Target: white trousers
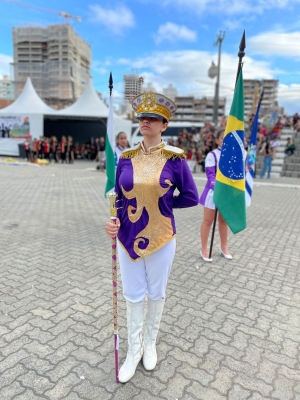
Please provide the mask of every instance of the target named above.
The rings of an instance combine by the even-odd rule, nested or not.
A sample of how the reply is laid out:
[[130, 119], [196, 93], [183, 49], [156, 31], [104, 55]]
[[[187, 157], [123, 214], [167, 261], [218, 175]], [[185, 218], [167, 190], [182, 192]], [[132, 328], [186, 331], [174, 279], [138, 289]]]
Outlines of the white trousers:
[[144, 258], [142, 258], [134, 262], [130, 259], [125, 251], [117, 240], [117, 246], [123, 289], [123, 295], [126, 300], [134, 303], [143, 301], [145, 299], [146, 293], [151, 300], [159, 300], [164, 299], [168, 280], [175, 254], [176, 248], [176, 238], [174, 238], [162, 248]]

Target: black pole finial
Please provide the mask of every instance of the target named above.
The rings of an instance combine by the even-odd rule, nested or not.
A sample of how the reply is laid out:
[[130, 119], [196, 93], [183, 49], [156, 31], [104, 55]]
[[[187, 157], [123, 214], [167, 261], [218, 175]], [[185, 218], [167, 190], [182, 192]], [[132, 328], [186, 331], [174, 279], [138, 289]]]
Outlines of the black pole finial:
[[245, 35], [245, 31], [244, 29], [243, 35], [240, 42], [238, 55], [239, 59], [238, 69], [236, 78], [236, 82], [237, 84], [238, 77], [243, 65], [243, 58], [245, 55], [246, 41]]
[[244, 29], [243, 35], [240, 42], [239, 49], [239, 54], [238, 52], [239, 59], [241, 59], [245, 56], [245, 52], [244, 51], [246, 47], [245, 31]]
[[110, 97], [112, 95], [113, 83], [112, 73], [110, 72], [109, 82], [109, 86], [108, 86], [110, 90]]

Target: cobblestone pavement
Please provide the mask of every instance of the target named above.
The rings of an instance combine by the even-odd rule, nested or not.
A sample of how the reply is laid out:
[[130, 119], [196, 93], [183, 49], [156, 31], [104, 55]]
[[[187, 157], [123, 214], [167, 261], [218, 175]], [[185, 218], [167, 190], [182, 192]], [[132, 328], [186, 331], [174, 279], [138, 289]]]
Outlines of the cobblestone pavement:
[[[41, 399], [96, 400], [117, 399], [220, 400], [300, 399], [300, 372], [299, 367], [300, 331], [300, 181], [277, 178], [275, 186], [255, 186], [253, 204], [248, 213], [248, 228], [236, 236], [230, 234], [230, 249], [234, 257], [233, 261], [227, 261], [218, 255], [218, 237], [215, 244], [212, 265], [204, 264], [199, 257], [199, 228], [203, 212], [201, 207], [175, 211], [178, 230], [178, 248], [167, 291], [167, 298], [158, 341], [158, 365], [154, 371], [147, 373], [139, 363], [135, 377], [127, 384], [116, 384], [114, 376], [112, 302], [110, 250], [110, 240], [105, 235], [104, 224], [109, 218], [108, 207], [103, 197], [104, 174], [94, 170], [95, 164], [78, 162], [74, 165], [63, 165], [44, 167], [19, 167], [0, 164], [0, 287], [1, 291], [0, 320], [0, 400], [31, 400]], [[126, 349], [125, 305], [119, 284], [119, 305], [120, 363], [124, 360]], [[197, 174], [196, 181], [200, 192], [204, 185], [203, 175]], [[279, 182], [291, 184], [295, 188], [278, 186]]]

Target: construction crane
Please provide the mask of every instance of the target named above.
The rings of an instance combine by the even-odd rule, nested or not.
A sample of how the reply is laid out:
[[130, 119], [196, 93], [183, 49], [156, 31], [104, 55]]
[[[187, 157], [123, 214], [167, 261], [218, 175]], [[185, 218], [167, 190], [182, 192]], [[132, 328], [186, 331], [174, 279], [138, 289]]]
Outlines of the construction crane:
[[11, 0], [1, 0], [12, 4], [13, 4], [29, 8], [41, 11], [59, 15], [60, 16], [65, 18], [66, 22], [67, 25], [68, 23], [70, 18], [76, 19], [79, 22], [83, 21], [82, 20], [82, 18], [78, 16], [74, 16], [69, 14], [69, 13], [63, 11], [61, 12], [44, 8], [37, 6], [20, 2], [19, 1]]

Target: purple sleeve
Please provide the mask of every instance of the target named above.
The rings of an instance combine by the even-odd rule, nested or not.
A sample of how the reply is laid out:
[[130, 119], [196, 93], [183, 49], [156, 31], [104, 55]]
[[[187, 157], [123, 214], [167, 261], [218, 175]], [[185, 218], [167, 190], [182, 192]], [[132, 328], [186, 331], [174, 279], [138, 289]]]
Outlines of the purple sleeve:
[[116, 207], [117, 205], [117, 217], [121, 220], [122, 210], [121, 208], [123, 204], [122, 197], [122, 191], [119, 182], [120, 177], [122, 168], [122, 159], [120, 159], [117, 166], [116, 175], [115, 187], [115, 191], [117, 194]]
[[198, 205], [198, 193], [193, 177], [186, 161], [187, 160], [180, 160], [178, 159], [170, 162], [174, 162], [174, 169], [173, 167], [175, 181], [174, 183], [180, 193], [178, 196], [173, 196], [173, 208], [183, 208], [192, 207]]
[[215, 173], [216, 167], [214, 166], [212, 167], [206, 167], [205, 170], [208, 180], [209, 185], [209, 189], [210, 189], [214, 190], [216, 178], [216, 171]]
[[216, 167], [217, 163], [217, 159], [215, 154], [214, 152], [210, 152], [206, 158], [205, 163], [205, 171], [208, 179], [209, 189], [210, 189], [214, 190], [216, 178], [216, 172], [217, 168]]

